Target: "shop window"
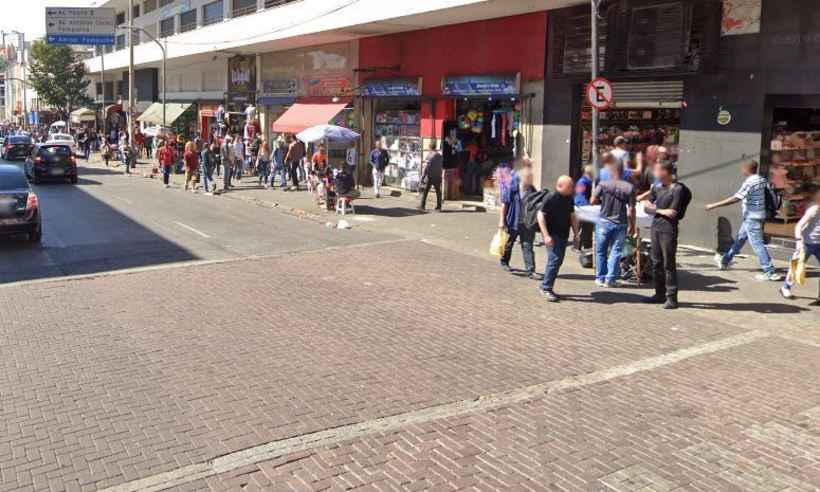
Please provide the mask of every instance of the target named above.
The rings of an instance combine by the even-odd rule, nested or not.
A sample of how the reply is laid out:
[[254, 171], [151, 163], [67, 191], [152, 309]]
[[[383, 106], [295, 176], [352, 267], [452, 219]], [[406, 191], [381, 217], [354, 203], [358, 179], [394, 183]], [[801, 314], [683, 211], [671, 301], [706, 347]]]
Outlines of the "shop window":
[[776, 216], [766, 227], [766, 232], [773, 235], [792, 238], [794, 231], [794, 223], [800, 219], [811, 204], [810, 189], [812, 185], [820, 185], [820, 108], [775, 107], [772, 112], [771, 135], [769, 146], [770, 155], [766, 171], [770, 182], [783, 196], [783, 205]]
[[222, 21], [224, 17], [224, 11], [223, 0], [218, 0], [204, 5], [203, 10], [203, 25], [210, 25]]
[[375, 103], [374, 134], [379, 139], [390, 154], [390, 163], [385, 172], [385, 182], [390, 185], [399, 186], [408, 189], [415, 189], [418, 184], [421, 161], [422, 143], [420, 135], [420, 104], [418, 98], [406, 99], [396, 99], [378, 98]]
[[160, 21], [160, 37], [168, 37], [174, 35], [175, 31], [175, 21], [174, 17], [170, 17]]
[[232, 0], [232, 16], [237, 17], [247, 15], [256, 12], [257, 6], [256, 0]]
[[196, 29], [197, 25], [197, 12], [196, 8], [191, 10], [187, 11], [180, 14], [180, 32], [185, 32], [190, 31]]
[[146, 0], [143, 5], [143, 11], [146, 15], [147, 14], [157, 9], [157, 0]]

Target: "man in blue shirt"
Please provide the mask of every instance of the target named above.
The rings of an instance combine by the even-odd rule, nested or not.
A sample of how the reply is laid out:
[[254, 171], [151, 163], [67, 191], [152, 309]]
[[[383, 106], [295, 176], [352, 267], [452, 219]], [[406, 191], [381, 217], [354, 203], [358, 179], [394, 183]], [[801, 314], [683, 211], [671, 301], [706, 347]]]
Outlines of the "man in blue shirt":
[[525, 167], [514, 176], [510, 186], [506, 189], [501, 198], [502, 205], [499, 223], [499, 228], [507, 230], [509, 237], [504, 249], [504, 253], [500, 260], [502, 268], [507, 271], [511, 271], [509, 263], [516, 240], [520, 240], [526, 275], [531, 279], [535, 279], [535, 263], [533, 246], [535, 231], [528, 228], [524, 223], [524, 201], [527, 195], [536, 191], [533, 185], [533, 175], [530, 168]]
[[706, 205], [706, 210], [711, 210], [741, 202], [742, 206], [742, 223], [730, 250], [723, 255], [716, 254], [715, 261], [719, 269], [728, 269], [733, 259], [741, 250], [748, 240], [758, 259], [763, 272], [755, 277], [760, 281], [781, 281], [782, 277], [776, 271], [764, 241], [764, 226], [766, 219], [766, 194], [767, 180], [758, 174], [759, 164], [753, 160], [740, 166], [745, 179], [741, 187], [733, 196], [718, 202]]

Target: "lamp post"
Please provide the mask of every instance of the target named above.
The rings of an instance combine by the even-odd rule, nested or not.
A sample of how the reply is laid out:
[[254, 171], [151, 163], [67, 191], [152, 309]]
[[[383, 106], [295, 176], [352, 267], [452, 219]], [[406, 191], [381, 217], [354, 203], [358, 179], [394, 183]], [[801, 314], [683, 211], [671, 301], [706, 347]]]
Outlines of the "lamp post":
[[162, 103], [163, 107], [162, 116], [162, 123], [163, 129], [166, 125], [166, 73], [167, 51], [167, 41], [165, 46], [146, 30], [142, 28], [134, 26], [120, 26], [123, 28], [140, 32], [153, 42], [160, 48], [162, 55]]

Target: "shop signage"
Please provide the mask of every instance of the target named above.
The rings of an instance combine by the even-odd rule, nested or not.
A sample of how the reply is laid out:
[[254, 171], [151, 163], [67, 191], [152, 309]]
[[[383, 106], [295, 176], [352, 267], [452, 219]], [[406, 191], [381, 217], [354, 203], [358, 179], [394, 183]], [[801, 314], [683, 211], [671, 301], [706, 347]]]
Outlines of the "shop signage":
[[421, 96], [421, 78], [394, 78], [392, 79], [374, 79], [366, 81], [359, 91], [361, 95], [367, 97], [417, 97]]
[[244, 55], [238, 55], [228, 59], [228, 93], [245, 93], [256, 92], [256, 57], [253, 55], [248, 56]]
[[287, 78], [283, 79], [262, 80], [262, 89], [257, 100], [258, 104], [270, 106], [273, 105], [292, 104], [298, 96], [298, 80], [294, 78]]
[[442, 85], [442, 93], [447, 96], [461, 96], [465, 97], [478, 96], [517, 96], [520, 92], [520, 74], [503, 74], [501, 75], [478, 75], [452, 76], [444, 78]]
[[730, 124], [732, 120], [732, 114], [727, 110], [721, 108], [718, 113], [717, 118], [717, 123], [722, 126], [726, 126]]
[[585, 92], [588, 103], [595, 109], [602, 110], [609, 108], [613, 101], [614, 97], [612, 83], [608, 80], [602, 77], [598, 77], [590, 82], [587, 86]]
[[46, 7], [45, 13], [46, 29], [46, 39], [49, 44], [104, 45], [115, 45], [115, 31], [116, 25], [115, 12], [113, 8], [54, 7], [53, 7]]
[[305, 92], [307, 96], [337, 96], [350, 94], [353, 87], [351, 80], [346, 74], [340, 74], [329, 73], [327, 74], [314, 74], [306, 76], [303, 80]]

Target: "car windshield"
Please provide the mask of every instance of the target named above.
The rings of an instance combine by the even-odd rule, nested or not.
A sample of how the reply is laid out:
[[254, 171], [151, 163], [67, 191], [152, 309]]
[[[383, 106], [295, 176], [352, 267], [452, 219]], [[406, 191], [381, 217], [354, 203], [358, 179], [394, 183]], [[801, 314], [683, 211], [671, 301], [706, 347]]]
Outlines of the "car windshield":
[[64, 156], [71, 155], [71, 150], [69, 147], [61, 145], [54, 145], [50, 146], [44, 146], [40, 148], [42, 152], [54, 155]]
[[24, 174], [21, 170], [0, 170], [0, 191], [5, 191], [19, 189], [28, 189], [28, 183]]
[[66, 135], [53, 135], [51, 139], [51, 140], [58, 141], [73, 141], [73, 137]]
[[29, 137], [22, 137], [12, 136], [14, 137], [10, 137], [9, 136], [8, 143], [13, 144], [31, 144], [32, 142], [31, 138]]

